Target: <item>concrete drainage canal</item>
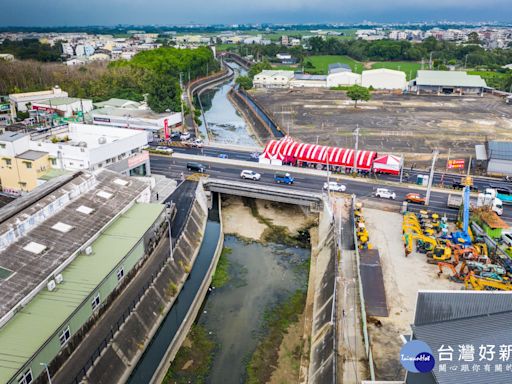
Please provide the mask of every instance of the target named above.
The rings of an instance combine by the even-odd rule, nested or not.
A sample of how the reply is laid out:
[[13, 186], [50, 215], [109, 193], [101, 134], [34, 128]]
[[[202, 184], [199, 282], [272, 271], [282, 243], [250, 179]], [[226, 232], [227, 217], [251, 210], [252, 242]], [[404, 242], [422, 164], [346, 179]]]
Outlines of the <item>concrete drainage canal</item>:
[[308, 332], [305, 323], [310, 254], [310, 232], [314, 235], [316, 228], [316, 217], [307, 215], [298, 207], [235, 197], [230, 197], [222, 201], [222, 219], [225, 236], [223, 250], [207, 297], [191, 330], [168, 370], [164, 383], [271, 383], [298, 382], [301, 368], [307, 364], [309, 352]]

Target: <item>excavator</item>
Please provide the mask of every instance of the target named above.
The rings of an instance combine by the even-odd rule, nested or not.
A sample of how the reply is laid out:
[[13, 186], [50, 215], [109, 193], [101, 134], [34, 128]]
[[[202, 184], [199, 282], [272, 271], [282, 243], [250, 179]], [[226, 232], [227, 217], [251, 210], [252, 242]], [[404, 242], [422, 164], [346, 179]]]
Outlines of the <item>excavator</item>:
[[484, 277], [480, 277], [475, 275], [474, 271], [470, 271], [467, 275], [464, 280], [465, 288], [468, 289], [470, 285], [474, 290], [495, 290], [512, 291], [512, 284], [509, 282], [501, 281]]
[[406, 256], [414, 250], [414, 242], [416, 239], [416, 250], [419, 252], [427, 252], [434, 249], [438, 245], [435, 239], [418, 233], [405, 233], [403, 236], [406, 249]]

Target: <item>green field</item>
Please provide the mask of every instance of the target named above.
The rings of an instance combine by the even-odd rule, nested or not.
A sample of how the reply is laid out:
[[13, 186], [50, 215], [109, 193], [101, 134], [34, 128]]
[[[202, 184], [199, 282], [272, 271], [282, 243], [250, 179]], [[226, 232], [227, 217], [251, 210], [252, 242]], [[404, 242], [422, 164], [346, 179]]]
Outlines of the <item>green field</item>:
[[408, 80], [416, 78], [417, 72], [421, 68], [421, 64], [416, 62], [410, 62], [399, 61], [395, 62], [377, 62], [372, 65], [373, 69], [381, 68], [385, 68], [395, 70], [399, 70], [405, 72]]
[[347, 56], [326, 55], [324, 56], [321, 55], [317, 56], [311, 56], [306, 58], [305, 61], [311, 62], [315, 69], [307, 69], [306, 67], [306, 72], [317, 74], [327, 74], [329, 64], [338, 63], [346, 64], [350, 66], [353, 72], [361, 73], [363, 69], [363, 64]]

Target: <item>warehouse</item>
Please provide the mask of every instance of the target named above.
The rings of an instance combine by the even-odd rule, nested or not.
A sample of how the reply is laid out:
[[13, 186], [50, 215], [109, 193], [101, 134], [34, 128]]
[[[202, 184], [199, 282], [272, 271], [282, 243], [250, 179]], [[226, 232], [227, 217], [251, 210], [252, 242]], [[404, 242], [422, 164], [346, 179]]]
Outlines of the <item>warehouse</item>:
[[323, 75], [298, 74], [297, 74], [290, 80], [290, 88], [325, 88], [327, 83], [327, 76]]
[[357, 85], [361, 84], [361, 74], [353, 73], [349, 71], [336, 71], [334, 72], [330, 72], [327, 76], [327, 84], [326, 84], [328, 88], [343, 86], [348, 86]]
[[294, 77], [294, 71], [278, 70], [264, 70], [258, 74], [254, 77], [253, 82], [255, 88], [289, 88], [290, 82]]
[[469, 75], [463, 71], [441, 71], [419, 70], [416, 79], [412, 80], [409, 85], [409, 91], [416, 94], [459, 95], [478, 95], [483, 96], [484, 91], [487, 87], [486, 83], [480, 76], [474, 75]]
[[405, 90], [407, 86], [406, 77], [405, 73], [401, 71], [397, 71], [384, 68], [378, 68], [380, 69], [367, 70], [362, 72], [361, 81], [361, 85], [368, 88], [372, 87], [373, 89], [380, 90]]
[[487, 174], [497, 176], [512, 176], [512, 141], [509, 142], [505, 141], [489, 141], [487, 147]]

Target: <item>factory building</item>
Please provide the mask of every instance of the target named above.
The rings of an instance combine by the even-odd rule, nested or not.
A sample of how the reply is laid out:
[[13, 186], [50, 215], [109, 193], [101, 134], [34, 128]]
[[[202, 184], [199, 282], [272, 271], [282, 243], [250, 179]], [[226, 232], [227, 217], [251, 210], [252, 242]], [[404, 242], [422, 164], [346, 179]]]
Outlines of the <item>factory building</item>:
[[416, 94], [457, 95], [476, 95], [483, 96], [484, 91], [487, 87], [486, 82], [480, 76], [474, 75], [469, 75], [463, 71], [443, 71], [419, 70], [416, 79], [412, 80], [409, 85], [409, 91]]
[[400, 71], [392, 70], [384, 68], [380, 68], [378, 69], [366, 70], [362, 72], [361, 81], [361, 85], [368, 88], [372, 87], [373, 89], [380, 90], [405, 90], [407, 86], [406, 76], [404, 72]]

